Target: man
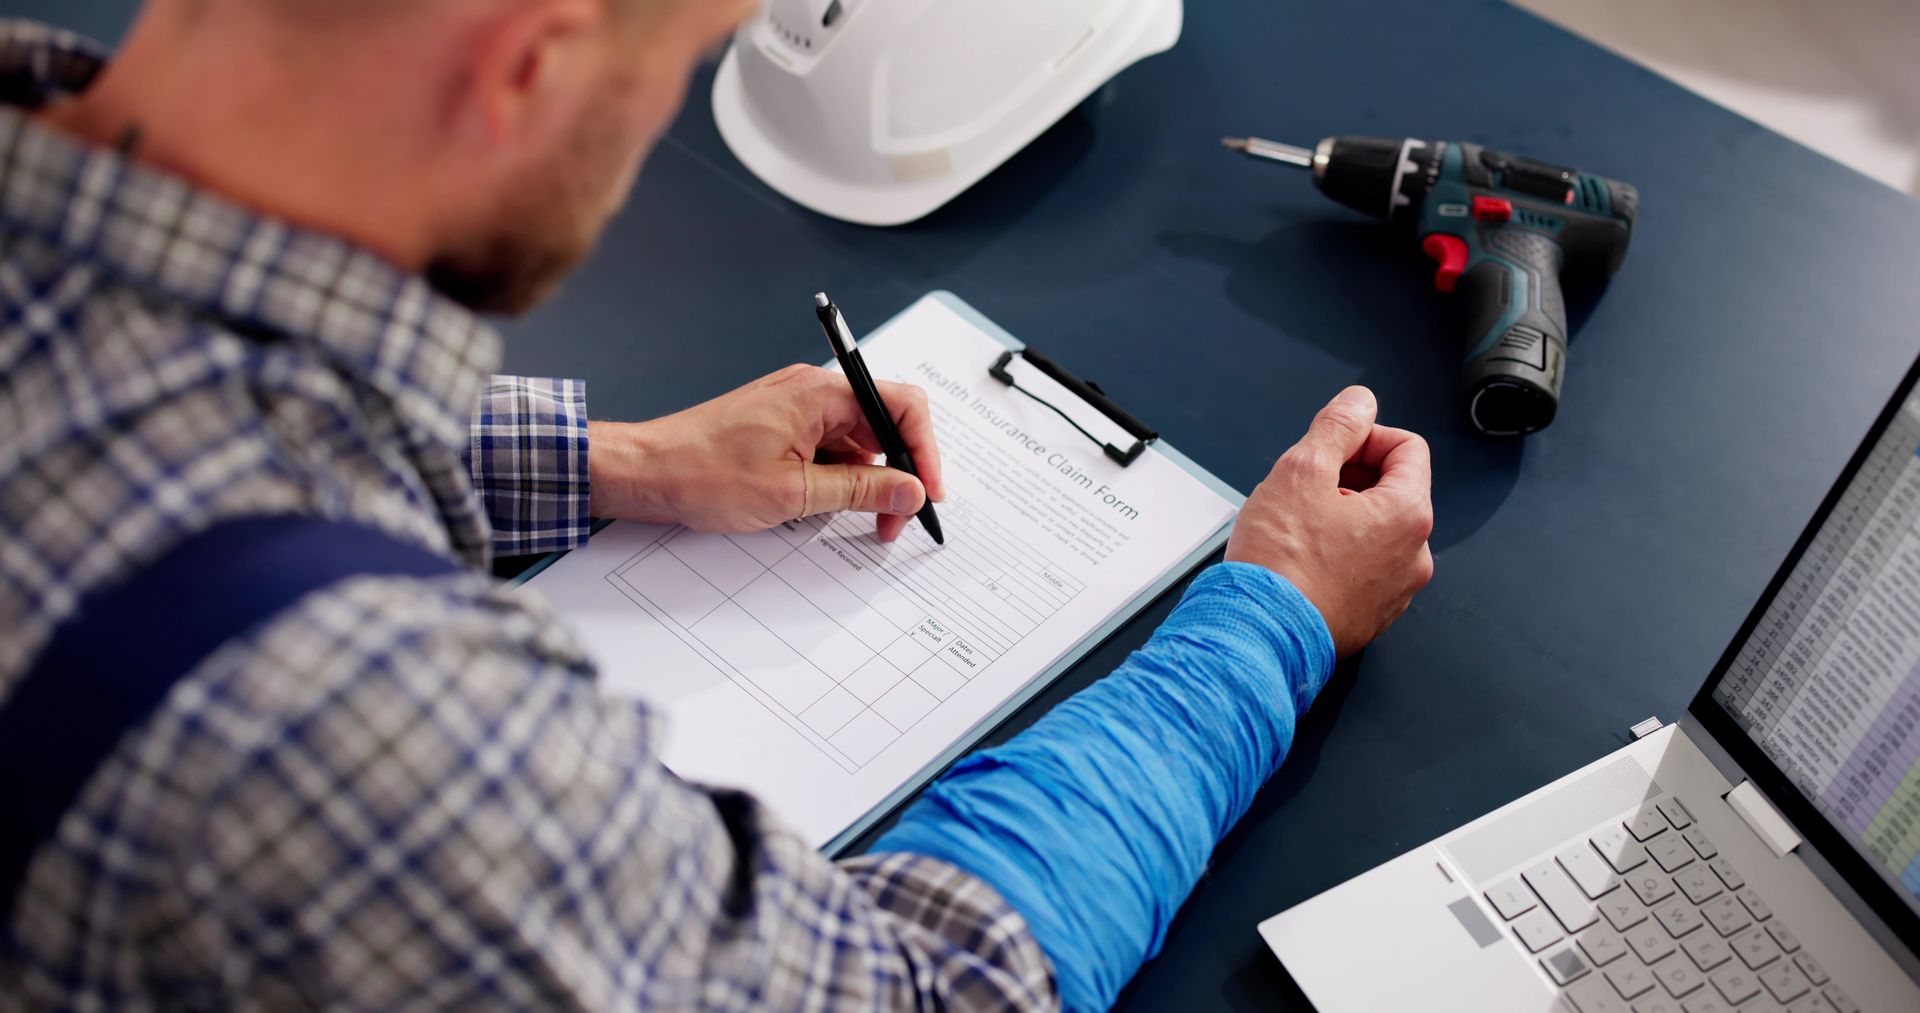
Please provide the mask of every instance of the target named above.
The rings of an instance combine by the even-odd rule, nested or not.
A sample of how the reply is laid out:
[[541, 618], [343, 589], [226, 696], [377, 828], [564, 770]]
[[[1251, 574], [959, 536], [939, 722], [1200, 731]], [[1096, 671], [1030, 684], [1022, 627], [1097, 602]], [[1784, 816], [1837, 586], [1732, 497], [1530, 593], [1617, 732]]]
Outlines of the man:
[[[684, 784], [660, 767], [646, 708], [603, 699], [563, 620], [481, 574], [490, 555], [580, 545], [589, 513], [745, 531], [826, 510], [870, 511], [887, 539], [942, 485], [925, 401], [909, 387], [888, 390], [927, 482], [873, 466], [874, 444], [843, 381], [797, 366], [677, 416], [638, 425], [588, 425], [579, 384], [488, 377], [500, 342], [472, 312], [518, 313], [540, 300], [587, 251], [679, 103], [691, 69], [753, 6], [750, 0], [149, 0], [121, 52], [106, 65], [80, 40], [28, 24], [0, 28], [0, 707], [2, 713], [64, 624], [195, 533], [238, 518], [291, 513], [358, 522], [468, 564], [463, 575], [351, 579], [304, 597], [201, 659], [146, 719], [118, 739], [27, 867], [0, 939], [0, 1006], [474, 1006], [801, 1008], [1103, 1006], [1152, 951], [1213, 846], [1284, 755], [1293, 725], [1332, 667], [1388, 626], [1432, 573], [1426, 449], [1416, 435], [1376, 425], [1371, 393], [1343, 391], [1248, 501], [1223, 564], [1200, 575], [1167, 626], [1122, 669], [1008, 744], [961, 764], [867, 856], [834, 865], [770, 823], [750, 798]], [[189, 588], [190, 595], [245, 595], [247, 588]]]

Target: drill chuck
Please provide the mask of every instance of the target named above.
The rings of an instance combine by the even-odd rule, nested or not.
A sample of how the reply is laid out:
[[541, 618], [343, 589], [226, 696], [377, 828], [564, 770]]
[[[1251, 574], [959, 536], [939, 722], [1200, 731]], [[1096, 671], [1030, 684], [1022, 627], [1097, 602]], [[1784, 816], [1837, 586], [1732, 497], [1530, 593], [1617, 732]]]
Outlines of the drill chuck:
[[1362, 137], [1329, 138], [1310, 149], [1254, 137], [1230, 138], [1221, 140], [1224, 146], [1254, 157], [1312, 171], [1317, 186], [1332, 199], [1355, 210], [1383, 219], [1389, 217], [1395, 203], [1392, 198], [1396, 182], [1396, 170], [1400, 167], [1402, 142]]
[[1318, 149], [1323, 155], [1315, 161], [1315, 183], [1327, 197], [1349, 208], [1382, 220], [1391, 219], [1395, 210], [1397, 189], [1404, 178], [1402, 153], [1403, 142], [1371, 137], [1338, 137], [1323, 141]]

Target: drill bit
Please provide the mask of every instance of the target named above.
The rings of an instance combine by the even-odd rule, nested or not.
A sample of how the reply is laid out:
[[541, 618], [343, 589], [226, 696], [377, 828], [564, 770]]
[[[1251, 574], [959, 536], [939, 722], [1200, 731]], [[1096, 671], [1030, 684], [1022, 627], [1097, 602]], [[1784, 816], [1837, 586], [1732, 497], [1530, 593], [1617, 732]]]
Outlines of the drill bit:
[[1275, 161], [1301, 168], [1312, 168], [1314, 155], [1312, 150], [1254, 137], [1240, 138], [1228, 137], [1221, 140], [1224, 146], [1252, 157]]

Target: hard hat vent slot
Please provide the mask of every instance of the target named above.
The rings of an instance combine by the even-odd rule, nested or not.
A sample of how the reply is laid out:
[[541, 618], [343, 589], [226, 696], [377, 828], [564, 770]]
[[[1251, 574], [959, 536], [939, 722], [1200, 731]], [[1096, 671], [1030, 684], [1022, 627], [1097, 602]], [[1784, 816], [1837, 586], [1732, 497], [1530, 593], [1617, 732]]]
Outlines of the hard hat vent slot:
[[813, 41], [811, 37], [791, 28], [777, 19], [769, 17], [769, 23], [777, 35], [790, 44], [800, 49], [809, 50], [813, 49]]
[[855, 0], [773, 0], [764, 6], [764, 18], [773, 35], [795, 50], [810, 54], [816, 49], [826, 47], [833, 34], [846, 23], [849, 14], [860, 5]]

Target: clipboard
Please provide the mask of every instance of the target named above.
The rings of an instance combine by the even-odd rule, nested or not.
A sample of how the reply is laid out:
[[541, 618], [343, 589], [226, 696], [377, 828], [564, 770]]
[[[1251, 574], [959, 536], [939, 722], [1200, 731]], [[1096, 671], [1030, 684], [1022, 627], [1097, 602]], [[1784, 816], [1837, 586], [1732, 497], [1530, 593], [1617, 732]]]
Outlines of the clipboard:
[[[1086, 390], [1097, 396], [1084, 398], [1089, 406], [1136, 439], [1136, 447], [1117, 448], [1086, 431], [1063, 410], [1028, 391], [1023, 392], [1060, 414], [1123, 466], [1144, 453], [1158, 453], [1230, 503], [1235, 512], [1192, 551], [1118, 608], [1108, 620], [1075, 642], [1062, 656], [956, 737], [953, 742], [820, 849], [834, 857], [922, 789], [951, 764], [969, 752], [1020, 709], [1177, 584], [1188, 578], [1197, 568], [1224, 546], [1245, 496], [1165, 442], [1132, 415], [1113, 403], [1094, 383], [1082, 380], [1051, 360], [1029, 350], [1027, 344], [1000, 327], [953, 293], [942, 290], [929, 293], [868, 334], [862, 343], [883, 332], [923, 301], [935, 301], [1008, 349], [998, 363], [982, 363], [982, 374], [1005, 384], [992, 370], [1005, 371], [1012, 356], [1019, 356], [1071, 391]], [[515, 586], [530, 580], [566, 553], [551, 553], [510, 582]], [[596, 533], [611, 521], [599, 521], [593, 529]]]

